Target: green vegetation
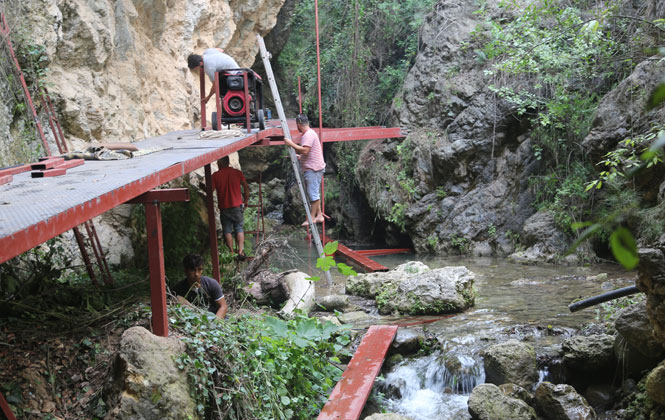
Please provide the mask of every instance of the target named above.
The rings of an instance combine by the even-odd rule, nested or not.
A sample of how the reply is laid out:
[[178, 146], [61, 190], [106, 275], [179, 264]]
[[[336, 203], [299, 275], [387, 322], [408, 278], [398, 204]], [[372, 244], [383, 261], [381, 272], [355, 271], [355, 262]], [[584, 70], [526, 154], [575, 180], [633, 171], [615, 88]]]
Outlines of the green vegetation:
[[187, 307], [176, 307], [168, 311], [174, 331], [182, 334], [188, 351], [177, 360], [179, 368], [187, 370], [198, 412], [203, 415], [208, 407], [220, 418], [235, 419], [310, 419], [316, 416], [326, 400], [328, 394], [343, 372], [334, 363], [341, 363], [338, 357], [350, 340], [346, 330], [329, 322], [322, 323], [316, 319], [300, 316], [288, 321], [269, 316], [232, 316], [220, 323], [212, 314], [195, 311]]
[[[431, 10], [434, 0], [379, 1], [375, 0], [353, 0], [349, 2], [319, 2], [320, 43], [322, 86], [322, 109], [326, 125], [339, 126], [353, 126], [372, 125], [386, 121], [385, 113], [392, 102], [416, 56], [418, 49], [418, 32], [424, 17]], [[292, 75], [292, 80], [287, 80], [288, 90], [297, 97], [297, 76], [301, 77], [303, 89], [303, 109], [313, 117], [318, 116], [314, 4], [314, 0], [301, 0], [290, 22], [290, 39], [279, 57], [278, 64], [284, 74]]]

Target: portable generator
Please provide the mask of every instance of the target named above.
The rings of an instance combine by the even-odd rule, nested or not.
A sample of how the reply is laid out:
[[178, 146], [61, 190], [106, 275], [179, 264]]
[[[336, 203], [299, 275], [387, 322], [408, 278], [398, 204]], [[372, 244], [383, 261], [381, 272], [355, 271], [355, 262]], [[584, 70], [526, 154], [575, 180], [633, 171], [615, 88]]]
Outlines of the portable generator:
[[[262, 130], [265, 129], [265, 115], [263, 93], [263, 82], [261, 77], [251, 69], [243, 68], [242, 69], [224, 70], [219, 72], [220, 90], [219, 94], [222, 102], [222, 107], [221, 124], [238, 124], [247, 125], [247, 113], [249, 110], [250, 123], [253, 127], [257, 127]], [[212, 112], [212, 126], [213, 130], [218, 130], [217, 123], [217, 112]], [[247, 86], [244, 85], [247, 80]]]

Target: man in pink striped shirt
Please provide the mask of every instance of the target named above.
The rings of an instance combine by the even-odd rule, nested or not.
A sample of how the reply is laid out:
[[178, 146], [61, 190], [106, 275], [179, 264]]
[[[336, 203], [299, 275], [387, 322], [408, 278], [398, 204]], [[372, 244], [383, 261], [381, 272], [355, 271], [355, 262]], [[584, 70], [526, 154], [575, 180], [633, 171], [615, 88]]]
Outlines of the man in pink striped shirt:
[[[323, 155], [321, 144], [318, 136], [315, 131], [310, 128], [308, 119], [306, 115], [301, 114], [296, 117], [296, 121], [298, 130], [302, 135], [300, 146], [289, 139], [285, 139], [285, 143], [299, 153], [299, 158], [304, 172], [304, 176], [307, 187], [307, 191], [311, 206], [310, 212], [314, 223], [322, 223], [324, 219], [321, 209], [320, 193], [323, 174], [326, 166]], [[307, 226], [308, 222], [306, 220], [301, 226]]]

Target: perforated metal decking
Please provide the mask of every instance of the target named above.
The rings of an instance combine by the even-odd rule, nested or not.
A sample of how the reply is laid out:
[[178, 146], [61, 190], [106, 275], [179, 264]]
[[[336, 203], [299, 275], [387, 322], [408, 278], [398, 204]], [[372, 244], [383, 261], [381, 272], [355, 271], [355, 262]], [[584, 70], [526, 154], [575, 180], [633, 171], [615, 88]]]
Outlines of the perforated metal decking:
[[213, 162], [221, 157], [243, 148], [259, 140], [257, 133], [237, 138], [205, 140], [198, 139], [199, 130], [175, 132], [134, 143], [140, 149], [160, 149], [154, 153], [125, 160], [109, 161], [87, 161], [84, 165], [68, 170], [65, 175], [49, 178], [30, 178], [29, 173], [17, 174], [11, 182], [0, 186], [0, 264], [46, 241], [143, 193]]

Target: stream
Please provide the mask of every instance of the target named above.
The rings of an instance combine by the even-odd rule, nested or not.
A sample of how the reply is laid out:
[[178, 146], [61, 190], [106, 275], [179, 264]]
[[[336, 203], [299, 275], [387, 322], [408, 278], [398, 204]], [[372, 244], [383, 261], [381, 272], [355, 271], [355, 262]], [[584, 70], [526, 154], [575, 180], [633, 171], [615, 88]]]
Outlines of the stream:
[[[527, 341], [535, 348], [537, 355], [555, 354], [558, 344], [586, 324], [602, 321], [602, 315], [597, 306], [572, 313], [566, 307], [575, 299], [590, 297], [616, 288], [634, 284], [634, 274], [625, 272], [616, 265], [596, 265], [585, 267], [542, 265], [518, 265], [499, 258], [439, 257], [425, 255], [401, 254], [372, 258], [390, 269], [411, 260], [420, 260], [431, 268], [463, 265], [476, 274], [474, 285], [477, 293], [474, 307], [461, 314], [424, 325], [425, 330], [436, 337], [440, 348], [426, 357], [408, 358], [383, 372], [383, 380], [377, 380], [373, 391], [379, 391], [387, 410], [405, 415], [414, 420], [447, 420], [470, 419], [467, 408], [468, 396], [475, 385], [483, 383], [485, 378], [482, 360], [482, 350], [492, 344], [514, 338]], [[303, 240], [290, 242], [302, 259], [295, 267], [303, 271], [320, 276], [309, 267], [315, 267], [316, 251]], [[323, 279], [316, 284], [316, 296], [344, 293], [345, 279], [333, 269], [333, 284], [330, 288]], [[376, 315], [369, 323], [356, 327], [394, 322], [401, 319]], [[601, 273], [607, 273], [607, 279], [589, 279]], [[547, 380], [549, 373], [541, 369], [540, 380]]]

